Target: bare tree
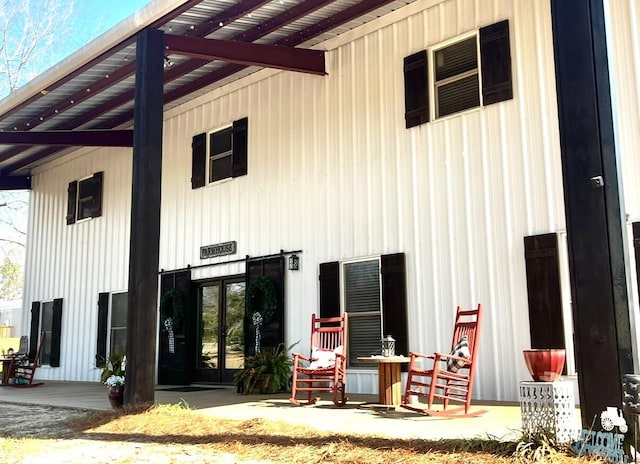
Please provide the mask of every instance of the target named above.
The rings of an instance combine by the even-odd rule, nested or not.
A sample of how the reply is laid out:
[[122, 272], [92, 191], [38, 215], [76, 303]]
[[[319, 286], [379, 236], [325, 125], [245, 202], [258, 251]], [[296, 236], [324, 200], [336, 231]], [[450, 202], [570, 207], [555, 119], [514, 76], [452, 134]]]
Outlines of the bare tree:
[[7, 95], [64, 57], [69, 48], [59, 46], [62, 41], [66, 41], [73, 35], [75, 0], [0, 0], [0, 97]]
[[23, 268], [25, 256], [28, 201], [28, 192], [23, 191], [15, 192], [0, 192], [0, 300], [19, 299], [22, 295], [22, 282]]

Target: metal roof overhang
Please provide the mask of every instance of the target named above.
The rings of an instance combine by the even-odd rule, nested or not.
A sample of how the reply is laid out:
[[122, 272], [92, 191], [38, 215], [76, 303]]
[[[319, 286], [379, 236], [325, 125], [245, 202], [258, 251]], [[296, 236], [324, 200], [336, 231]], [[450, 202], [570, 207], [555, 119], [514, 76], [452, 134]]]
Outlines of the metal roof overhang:
[[32, 81], [0, 103], [0, 189], [29, 188], [31, 169], [66, 153], [78, 146], [131, 146], [134, 108], [136, 39], [139, 32], [147, 27], [164, 31], [167, 66], [164, 75], [164, 107], [165, 111], [265, 67], [324, 75], [324, 51], [310, 48], [415, 1], [409, 0], [242, 0], [156, 0], [58, 65]]

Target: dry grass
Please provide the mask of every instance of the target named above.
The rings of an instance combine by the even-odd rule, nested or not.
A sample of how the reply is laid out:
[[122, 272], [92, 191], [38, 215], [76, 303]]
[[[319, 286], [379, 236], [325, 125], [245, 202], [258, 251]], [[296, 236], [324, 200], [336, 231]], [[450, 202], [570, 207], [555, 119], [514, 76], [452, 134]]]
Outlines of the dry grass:
[[[486, 463], [531, 462], [532, 454], [522, 454], [516, 443], [490, 439], [456, 440], [441, 440], [435, 441], [391, 439], [376, 437], [347, 436], [321, 432], [301, 426], [266, 420], [253, 420], [243, 421], [214, 418], [179, 406], [154, 406], [150, 408], [127, 409], [120, 411], [102, 411], [72, 422], [70, 436], [101, 443], [112, 442], [133, 442], [168, 447], [174, 452], [193, 453], [194, 447], [200, 454], [217, 455], [233, 455], [235, 461], [303, 463], [454, 463], [463, 462]], [[538, 454], [543, 462], [566, 463], [581, 463], [587, 460], [573, 457], [561, 451], [548, 447]]]

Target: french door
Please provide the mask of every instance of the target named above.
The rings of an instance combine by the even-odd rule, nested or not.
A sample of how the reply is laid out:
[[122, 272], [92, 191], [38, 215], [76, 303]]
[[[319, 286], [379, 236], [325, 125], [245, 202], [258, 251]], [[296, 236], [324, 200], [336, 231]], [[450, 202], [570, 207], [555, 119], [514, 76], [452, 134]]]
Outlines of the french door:
[[194, 374], [194, 381], [214, 382], [227, 384], [232, 382], [234, 373], [243, 368], [244, 364], [244, 351], [245, 281], [243, 277], [225, 278], [204, 282], [198, 289], [198, 318], [196, 352], [196, 364]]

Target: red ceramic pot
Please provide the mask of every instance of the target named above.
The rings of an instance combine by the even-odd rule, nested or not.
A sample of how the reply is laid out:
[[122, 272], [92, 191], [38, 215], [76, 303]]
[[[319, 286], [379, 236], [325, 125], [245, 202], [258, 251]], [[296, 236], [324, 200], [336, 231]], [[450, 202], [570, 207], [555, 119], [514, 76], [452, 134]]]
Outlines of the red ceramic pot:
[[523, 350], [525, 360], [528, 370], [535, 381], [548, 382], [553, 382], [561, 375], [565, 361], [565, 349], [531, 349], [527, 350]]

